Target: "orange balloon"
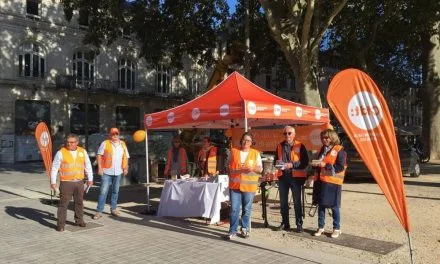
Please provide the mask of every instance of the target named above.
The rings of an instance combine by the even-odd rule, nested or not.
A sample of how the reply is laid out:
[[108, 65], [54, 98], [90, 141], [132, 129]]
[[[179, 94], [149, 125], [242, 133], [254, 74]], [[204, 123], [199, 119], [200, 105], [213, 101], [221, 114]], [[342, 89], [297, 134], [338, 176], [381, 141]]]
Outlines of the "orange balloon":
[[141, 142], [145, 140], [146, 136], [146, 134], [144, 130], [137, 130], [133, 135], [133, 140], [136, 142]]

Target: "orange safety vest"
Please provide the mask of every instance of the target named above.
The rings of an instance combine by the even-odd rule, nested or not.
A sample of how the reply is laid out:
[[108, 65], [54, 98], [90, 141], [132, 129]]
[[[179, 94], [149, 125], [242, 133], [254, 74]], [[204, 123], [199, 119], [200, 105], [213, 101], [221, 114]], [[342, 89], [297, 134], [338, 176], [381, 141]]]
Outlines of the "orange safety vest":
[[77, 155], [75, 160], [72, 155], [68, 149], [64, 147], [61, 148], [62, 159], [59, 171], [60, 177], [60, 181], [67, 181], [80, 180], [84, 179], [85, 171], [85, 151], [82, 147], [77, 147]]
[[[113, 149], [112, 144], [110, 140], [105, 140], [104, 143], [104, 152], [102, 156], [102, 167], [105, 168], [111, 168], [112, 166], [112, 161]], [[121, 168], [124, 169], [128, 167], [127, 149], [124, 141], [120, 141], [121, 145], [122, 145], [123, 151], [122, 161]]]
[[[301, 154], [300, 152], [302, 143], [296, 140], [295, 140], [292, 148], [291, 155], [291, 161], [293, 162], [297, 162], [301, 160]], [[307, 170], [305, 169], [296, 169], [292, 168], [292, 177], [299, 178], [306, 178], [307, 176]], [[279, 143], [276, 150], [279, 159], [282, 159], [282, 153], [283, 149], [281, 143]], [[280, 177], [282, 174], [282, 170], [278, 170], [277, 176]]]
[[198, 154], [198, 161], [206, 162], [204, 170], [204, 174], [206, 172], [211, 175], [216, 173], [217, 171], [217, 148], [212, 146], [211, 146], [209, 150], [208, 149], [207, 161], [206, 158], [206, 152], [201, 149]]
[[242, 192], [256, 192], [258, 187], [258, 181], [260, 174], [254, 172], [246, 173], [241, 173], [239, 170], [242, 166], [253, 167], [257, 166], [257, 159], [259, 152], [254, 149], [250, 149], [247, 157], [243, 165], [242, 163], [241, 165], [240, 150], [233, 147], [232, 152], [232, 157], [230, 165], [229, 185], [229, 189], [235, 190], [239, 190]]
[[[184, 174], [188, 173], [187, 172], [187, 158], [185, 150], [183, 147], [180, 147], [179, 150], [179, 158], [180, 172]], [[173, 156], [172, 152], [173, 148], [170, 148], [167, 155], [167, 161], [166, 166], [164, 172], [165, 176], [166, 174], [167, 176], [170, 171], [173, 158]]]
[[[332, 176], [332, 171], [330, 170], [325, 169], [325, 167], [321, 167], [320, 174], [320, 179], [322, 182], [331, 183], [339, 185], [342, 185], [344, 180], [346, 168], [347, 168], [346, 162], [345, 161], [344, 169], [343, 171], [336, 173]], [[343, 148], [341, 145], [336, 145], [329, 151], [323, 159], [323, 162], [333, 165], [337, 162], [336, 161], [338, 154]], [[315, 175], [315, 178], [317, 178], [317, 175]]]

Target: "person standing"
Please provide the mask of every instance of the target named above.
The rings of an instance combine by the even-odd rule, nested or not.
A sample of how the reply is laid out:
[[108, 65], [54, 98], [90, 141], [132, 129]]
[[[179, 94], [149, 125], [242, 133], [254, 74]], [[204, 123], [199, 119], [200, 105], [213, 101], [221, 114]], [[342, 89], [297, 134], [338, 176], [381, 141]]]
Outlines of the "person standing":
[[302, 188], [305, 182], [307, 175], [307, 171], [306, 171], [309, 161], [307, 150], [303, 144], [295, 139], [295, 129], [291, 126], [284, 126], [283, 133], [285, 140], [277, 145], [276, 152], [276, 162], [283, 165], [278, 172], [279, 182], [280, 206], [280, 211], [282, 218], [282, 224], [275, 230], [283, 230], [290, 231], [288, 196], [291, 189], [294, 200], [294, 205], [296, 228], [296, 232], [303, 232], [302, 206], [301, 204]]
[[112, 215], [117, 217], [121, 214], [117, 209], [120, 181], [122, 175], [127, 177], [128, 171], [128, 160], [130, 157], [125, 142], [120, 140], [120, 134], [118, 129], [114, 127], [109, 130], [109, 139], [103, 141], [98, 149], [97, 155], [98, 169], [98, 175], [102, 177], [100, 192], [98, 200], [97, 211], [93, 218], [95, 220], [101, 218], [106, 201], [110, 185], [111, 187], [111, 204], [110, 202], [111, 209], [110, 211]]
[[174, 175], [178, 176], [187, 174], [188, 172], [188, 161], [187, 154], [185, 150], [181, 145], [181, 141], [179, 137], [174, 137], [172, 141], [172, 146], [168, 151], [167, 158], [167, 162], [165, 167], [164, 174], [166, 176], [170, 175], [174, 176]]
[[313, 163], [312, 165], [315, 170], [315, 182], [313, 191], [317, 193], [318, 201], [318, 230], [314, 234], [314, 236], [319, 236], [324, 233], [325, 219], [325, 208], [331, 208], [333, 220], [333, 232], [331, 235], [332, 238], [337, 238], [341, 234], [340, 223], [341, 191], [347, 165], [346, 160], [348, 156], [341, 145], [338, 135], [333, 129], [326, 129], [320, 133], [321, 140], [323, 145], [318, 155], [318, 163]]
[[262, 161], [259, 151], [251, 148], [254, 142], [252, 135], [247, 132], [242, 135], [240, 141], [241, 149], [233, 148], [232, 151], [232, 155], [229, 167], [230, 167], [229, 184], [231, 208], [230, 215], [230, 228], [226, 239], [231, 240], [236, 237], [239, 221], [240, 206], [242, 207], [241, 224], [241, 234], [243, 238], [248, 238], [250, 234], [250, 221], [253, 199], [258, 187], [258, 179], [262, 171]]
[[57, 226], [56, 230], [60, 232], [64, 232], [67, 213], [67, 208], [72, 196], [74, 201], [75, 221], [75, 225], [82, 227], [86, 227], [86, 224], [83, 219], [83, 201], [84, 185], [83, 181], [86, 171], [87, 177], [87, 186], [90, 187], [93, 183], [93, 173], [91, 163], [88, 155], [85, 149], [78, 147], [78, 136], [74, 134], [68, 134], [66, 138], [65, 145], [56, 154], [53, 161], [51, 169], [51, 182], [50, 186], [54, 191], [57, 187], [57, 177], [60, 176], [60, 199], [57, 214]]
[[201, 178], [202, 177], [208, 177], [213, 176], [219, 173], [218, 166], [217, 151], [217, 147], [213, 146], [211, 143], [211, 139], [208, 137], [204, 137], [202, 141], [202, 148], [199, 150], [197, 160], [197, 166], [199, 170]]

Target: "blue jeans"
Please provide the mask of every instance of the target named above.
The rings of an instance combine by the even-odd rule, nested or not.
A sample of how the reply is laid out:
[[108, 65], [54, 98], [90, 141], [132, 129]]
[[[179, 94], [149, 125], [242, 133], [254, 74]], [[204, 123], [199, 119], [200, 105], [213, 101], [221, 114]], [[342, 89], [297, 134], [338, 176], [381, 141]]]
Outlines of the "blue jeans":
[[[340, 229], [340, 208], [336, 206], [332, 207], [331, 207], [333, 219], [333, 229]], [[325, 212], [326, 207], [322, 206], [319, 206], [318, 209], [318, 227], [320, 228], [324, 228], [325, 224], [325, 216], [326, 210]]]
[[290, 228], [288, 199], [289, 195], [289, 190], [291, 190], [293, 195], [294, 200], [295, 220], [297, 227], [302, 227], [303, 223], [302, 214], [302, 206], [301, 201], [302, 187], [305, 181], [306, 180], [300, 179], [295, 179], [290, 176], [284, 175], [279, 178], [279, 184], [280, 206], [280, 210], [282, 218], [282, 224], [284, 224], [285, 228]]
[[230, 219], [230, 226], [229, 233], [234, 235], [237, 231], [239, 223], [240, 206], [242, 206], [242, 214], [241, 218], [242, 228], [249, 231], [251, 213], [252, 209], [252, 205], [255, 194], [254, 192], [242, 192], [238, 190], [230, 190], [230, 200], [231, 204]]
[[111, 191], [111, 210], [113, 210], [117, 209], [118, 196], [119, 192], [120, 181], [121, 175], [111, 175], [103, 174], [101, 183], [100, 192], [98, 200], [97, 210], [100, 214], [101, 213], [103, 212], [106, 201], [106, 200], [110, 185], [112, 186]]

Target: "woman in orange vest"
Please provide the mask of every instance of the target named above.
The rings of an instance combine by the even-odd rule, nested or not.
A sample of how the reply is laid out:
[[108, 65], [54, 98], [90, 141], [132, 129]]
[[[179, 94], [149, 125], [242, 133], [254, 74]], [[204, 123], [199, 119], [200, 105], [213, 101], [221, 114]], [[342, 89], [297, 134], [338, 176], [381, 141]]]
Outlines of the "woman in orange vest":
[[213, 146], [212, 147], [211, 141], [209, 137], [204, 137], [202, 141], [203, 145], [198, 154], [197, 161], [197, 165], [200, 172], [200, 176], [205, 177], [213, 176], [218, 173], [217, 164], [217, 147]]
[[167, 161], [166, 166], [164, 171], [164, 175], [166, 176], [170, 175], [174, 176], [174, 175], [178, 176], [183, 175], [188, 173], [188, 163], [187, 154], [185, 150], [181, 145], [181, 141], [179, 137], [174, 137], [172, 141], [172, 146], [169, 150], [167, 156]]
[[342, 146], [338, 135], [333, 129], [326, 129], [320, 133], [321, 140], [323, 145], [318, 155], [318, 160], [311, 164], [315, 170], [315, 182], [313, 191], [316, 196], [318, 207], [318, 230], [314, 234], [314, 236], [319, 236], [324, 232], [325, 220], [325, 209], [331, 207], [333, 219], [333, 232], [331, 235], [332, 238], [337, 238], [341, 234], [340, 223], [341, 191], [347, 165], [346, 161], [347, 155]]
[[253, 136], [247, 132], [242, 135], [240, 141], [241, 149], [232, 148], [232, 157], [229, 165], [230, 171], [229, 179], [230, 201], [231, 205], [230, 218], [230, 226], [229, 233], [226, 238], [229, 240], [236, 238], [239, 221], [240, 205], [242, 208], [241, 225], [241, 234], [243, 238], [248, 238], [250, 229], [250, 219], [252, 208], [253, 199], [258, 187], [258, 179], [262, 170], [262, 161], [261, 159], [260, 152], [250, 147], [254, 144]]

